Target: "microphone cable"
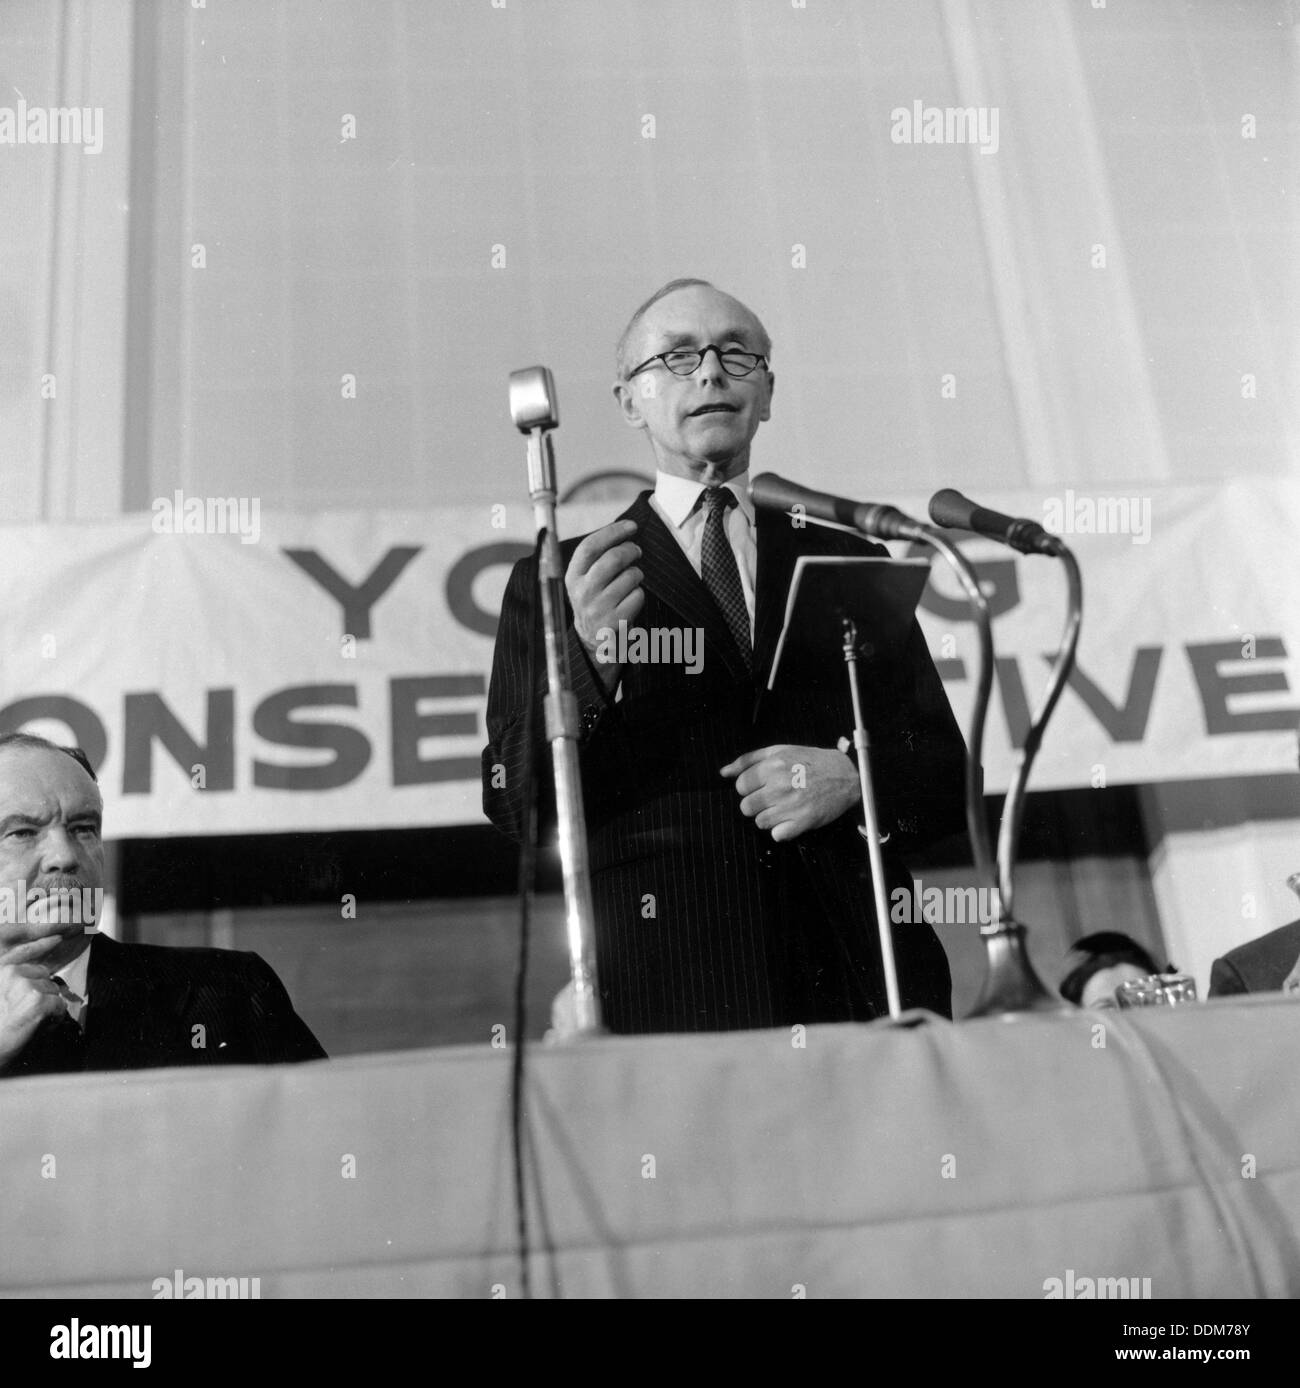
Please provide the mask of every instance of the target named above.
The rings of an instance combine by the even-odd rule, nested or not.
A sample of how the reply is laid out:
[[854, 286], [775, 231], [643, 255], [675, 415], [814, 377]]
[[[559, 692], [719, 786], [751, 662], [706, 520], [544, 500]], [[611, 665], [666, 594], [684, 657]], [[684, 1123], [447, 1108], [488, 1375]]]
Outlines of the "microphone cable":
[[545, 531], [540, 531], [534, 548], [534, 578], [528, 585], [526, 686], [527, 692], [523, 730], [525, 752], [523, 793], [524, 819], [518, 866], [517, 891], [519, 902], [519, 951], [516, 971], [513, 1021], [514, 1031], [511, 1090], [511, 1134], [516, 1215], [516, 1239], [522, 1297], [531, 1300], [530, 1245], [525, 1168], [525, 1139], [522, 1116], [525, 1076], [526, 983], [529, 957], [530, 909], [536, 874], [539, 788], [535, 767], [537, 593]]

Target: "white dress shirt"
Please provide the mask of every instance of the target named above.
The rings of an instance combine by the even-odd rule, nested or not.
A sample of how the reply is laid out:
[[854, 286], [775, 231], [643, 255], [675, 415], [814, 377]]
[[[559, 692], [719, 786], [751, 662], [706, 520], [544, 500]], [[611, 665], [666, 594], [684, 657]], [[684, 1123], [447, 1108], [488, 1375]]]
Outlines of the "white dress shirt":
[[90, 937], [87, 947], [72, 961], [55, 971], [55, 975], [64, 981], [65, 987], [63, 995], [66, 1008], [73, 1020], [81, 1024], [83, 1011], [88, 1002], [88, 965], [94, 937]]

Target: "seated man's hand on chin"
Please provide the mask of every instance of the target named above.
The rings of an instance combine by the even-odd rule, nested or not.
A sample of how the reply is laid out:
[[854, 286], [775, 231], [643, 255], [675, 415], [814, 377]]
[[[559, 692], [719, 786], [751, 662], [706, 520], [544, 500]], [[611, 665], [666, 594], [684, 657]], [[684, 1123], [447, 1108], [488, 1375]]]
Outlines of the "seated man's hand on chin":
[[835, 749], [779, 744], [747, 753], [720, 769], [723, 776], [734, 779], [742, 813], [753, 819], [759, 829], [770, 831], [775, 842], [787, 841], [835, 821], [860, 802], [859, 771], [847, 755]]
[[43, 1021], [63, 1015], [67, 1011], [59, 987], [52, 980], [49, 968], [40, 962], [64, 942], [59, 934], [24, 942], [0, 952], [0, 1071], [19, 1055]]

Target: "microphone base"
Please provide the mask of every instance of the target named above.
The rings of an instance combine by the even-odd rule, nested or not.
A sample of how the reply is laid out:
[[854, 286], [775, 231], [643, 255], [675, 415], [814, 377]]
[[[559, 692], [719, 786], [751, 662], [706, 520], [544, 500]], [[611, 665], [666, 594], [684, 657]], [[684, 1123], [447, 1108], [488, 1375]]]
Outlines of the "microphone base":
[[1034, 970], [1025, 947], [1026, 928], [1020, 923], [1007, 918], [983, 936], [988, 956], [988, 973], [979, 998], [965, 1020], [984, 1017], [1005, 1016], [1028, 1012], [1041, 1013], [1073, 1012], [1071, 1005], [1048, 991]]

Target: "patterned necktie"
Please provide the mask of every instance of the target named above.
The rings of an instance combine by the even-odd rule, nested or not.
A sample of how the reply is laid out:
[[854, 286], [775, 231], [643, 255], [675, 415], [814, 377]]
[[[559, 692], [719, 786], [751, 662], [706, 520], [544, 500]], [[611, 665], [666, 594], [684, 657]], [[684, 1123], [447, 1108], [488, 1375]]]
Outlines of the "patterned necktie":
[[749, 621], [737, 560], [726, 533], [725, 522], [727, 508], [739, 503], [736, 494], [729, 488], [722, 485], [706, 489], [701, 494], [705, 515], [701, 555], [702, 577], [706, 587], [724, 616], [742, 655], [747, 669], [752, 670], [753, 663]]

